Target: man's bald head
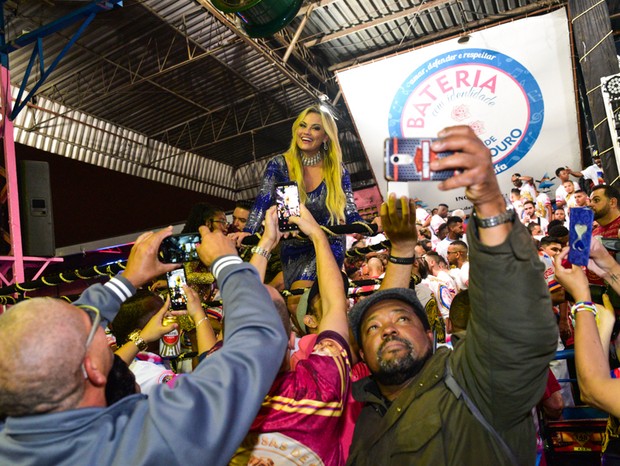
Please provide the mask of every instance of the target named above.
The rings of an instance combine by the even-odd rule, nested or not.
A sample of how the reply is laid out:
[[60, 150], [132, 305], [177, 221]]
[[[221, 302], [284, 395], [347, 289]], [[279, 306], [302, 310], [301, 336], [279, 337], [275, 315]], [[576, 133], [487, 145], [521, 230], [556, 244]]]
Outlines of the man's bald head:
[[0, 368], [0, 418], [6, 416], [16, 416], [59, 411], [76, 407], [84, 391], [84, 386], [81, 365], [85, 355], [85, 343], [89, 331], [88, 316], [82, 311], [63, 301], [50, 298], [35, 298], [17, 304], [0, 316]]

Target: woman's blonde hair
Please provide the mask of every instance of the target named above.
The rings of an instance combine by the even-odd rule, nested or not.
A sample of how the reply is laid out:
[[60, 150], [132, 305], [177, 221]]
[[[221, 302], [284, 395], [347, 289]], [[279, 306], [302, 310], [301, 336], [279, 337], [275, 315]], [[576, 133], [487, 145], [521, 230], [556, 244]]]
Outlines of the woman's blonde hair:
[[311, 106], [302, 111], [293, 124], [291, 145], [284, 155], [290, 170], [290, 179], [298, 184], [301, 202], [305, 203], [307, 199], [306, 189], [303, 177], [303, 167], [297, 144], [296, 132], [308, 113], [315, 113], [320, 115], [323, 127], [328, 137], [326, 152], [322, 146], [320, 150], [324, 152], [322, 171], [327, 190], [326, 206], [330, 215], [330, 223], [335, 224], [344, 223], [345, 217], [346, 196], [342, 188], [342, 155], [338, 137], [338, 129], [332, 116], [327, 112], [323, 111], [317, 106]]

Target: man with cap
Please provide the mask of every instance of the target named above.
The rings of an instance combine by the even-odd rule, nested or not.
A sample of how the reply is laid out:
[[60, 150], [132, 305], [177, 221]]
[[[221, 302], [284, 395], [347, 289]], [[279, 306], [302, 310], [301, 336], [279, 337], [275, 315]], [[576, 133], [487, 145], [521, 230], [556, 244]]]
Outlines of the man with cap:
[[[545, 388], [548, 364], [554, 355], [557, 331], [541, 263], [531, 245], [531, 238], [502, 197], [495, 175], [490, 152], [468, 126], [443, 129], [431, 148], [436, 151], [455, 151], [452, 156], [431, 163], [432, 170], [458, 170], [453, 177], [439, 184], [441, 191], [462, 187], [475, 209], [467, 232], [470, 249], [470, 297], [472, 312], [467, 335], [454, 349], [440, 348], [433, 353], [432, 335], [426, 315], [414, 291], [401, 288], [383, 289], [358, 303], [349, 313], [349, 323], [360, 348], [360, 353], [373, 375], [354, 384], [354, 397], [366, 404], [358, 420], [348, 462], [352, 465], [396, 464], [401, 465], [534, 464], [536, 449], [531, 409], [541, 398]], [[403, 268], [414, 261], [413, 246], [410, 251], [390, 251], [390, 263]]]

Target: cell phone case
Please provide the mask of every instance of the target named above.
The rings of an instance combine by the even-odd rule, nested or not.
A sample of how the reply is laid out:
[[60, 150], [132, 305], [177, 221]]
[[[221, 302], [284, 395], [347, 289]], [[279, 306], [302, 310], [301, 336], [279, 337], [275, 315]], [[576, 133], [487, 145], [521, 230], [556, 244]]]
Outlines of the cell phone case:
[[570, 212], [569, 239], [569, 250], [568, 259], [571, 264], [582, 266], [587, 266], [589, 259], [592, 231], [593, 218], [594, 214], [590, 208], [586, 207], [571, 207]]
[[196, 245], [200, 243], [201, 237], [199, 233], [191, 233], [187, 234], [182, 234], [174, 235], [164, 238], [160, 246], [158, 253], [159, 260], [164, 263], [180, 263], [198, 260], [198, 254], [196, 250]]
[[442, 181], [448, 179], [454, 174], [454, 170], [431, 171], [430, 164], [433, 160], [446, 157], [452, 154], [452, 152], [442, 152], [438, 153], [432, 150], [430, 145], [437, 138], [389, 138], [385, 140], [384, 154], [385, 160], [385, 179], [388, 181]]

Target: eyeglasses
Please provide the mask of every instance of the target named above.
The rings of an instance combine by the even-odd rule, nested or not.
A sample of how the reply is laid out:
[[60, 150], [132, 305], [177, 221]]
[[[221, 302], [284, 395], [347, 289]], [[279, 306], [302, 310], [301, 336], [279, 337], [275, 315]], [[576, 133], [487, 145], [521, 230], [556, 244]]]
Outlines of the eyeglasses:
[[[78, 307], [85, 312], [86, 312], [90, 319], [92, 325], [89, 333], [85, 343], [85, 356], [94, 338], [94, 336], [99, 326], [101, 319], [100, 313], [99, 309], [93, 306], [87, 305], [79, 305]], [[88, 378], [83, 362], [82, 365], [82, 371], [85, 379]]]
[[226, 220], [222, 220], [212, 219], [211, 222], [216, 223], [220, 223], [226, 225], [227, 225], [230, 223]]

